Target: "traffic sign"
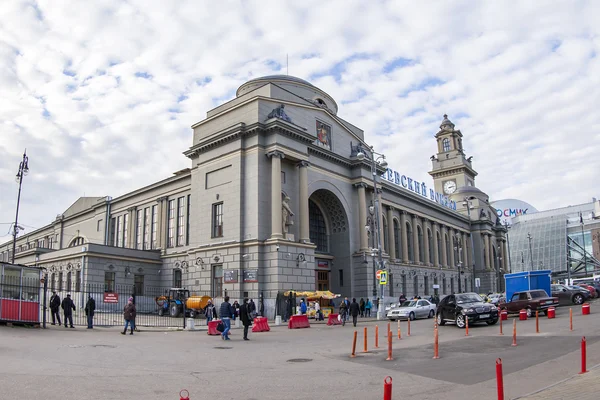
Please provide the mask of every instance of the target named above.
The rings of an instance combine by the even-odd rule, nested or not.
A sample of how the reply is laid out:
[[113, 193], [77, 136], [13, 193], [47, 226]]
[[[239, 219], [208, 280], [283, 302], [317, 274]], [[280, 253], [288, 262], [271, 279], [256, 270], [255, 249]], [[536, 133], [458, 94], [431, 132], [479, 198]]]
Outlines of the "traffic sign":
[[388, 278], [388, 274], [387, 271], [381, 271], [380, 276], [380, 284], [383, 285], [387, 285]]
[[383, 272], [382, 270], [378, 270], [377, 272], [376, 270], [376, 279], [380, 279], [381, 275], [382, 271]]

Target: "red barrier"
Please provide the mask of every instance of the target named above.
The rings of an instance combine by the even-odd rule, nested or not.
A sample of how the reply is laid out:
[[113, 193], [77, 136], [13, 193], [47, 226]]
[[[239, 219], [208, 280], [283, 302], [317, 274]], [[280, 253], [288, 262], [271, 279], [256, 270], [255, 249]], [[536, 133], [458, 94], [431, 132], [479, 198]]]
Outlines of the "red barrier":
[[527, 311], [525, 310], [520, 310], [519, 316], [519, 320], [527, 320]]
[[547, 311], [547, 315], [548, 319], [554, 319], [555, 317], [555, 308], [553, 307], [549, 307]]
[[270, 328], [268, 324], [268, 319], [265, 317], [258, 317], [254, 318], [253, 323], [252, 332], [269, 332]]
[[498, 400], [504, 400], [503, 381], [502, 361], [499, 357], [496, 361], [496, 367], [497, 389], [497, 396]]
[[[180, 400], [189, 400], [189, 391], [185, 389], [184, 389], [180, 391]], [[184, 393], [185, 391], [185, 395]]]
[[219, 335], [222, 333], [216, 330], [217, 326], [221, 321], [222, 320], [213, 320], [208, 323], [208, 335]]
[[329, 314], [327, 324], [328, 326], [337, 325], [342, 325], [342, 323], [341, 319], [337, 319], [339, 318], [339, 314]]
[[587, 361], [586, 341], [586, 337], [583, 337], [581, 343], [581, 370], [580, 374], [583, 374], [588, 372], [586, 367]]
[[384, 380], [384, 391], [383, 400], [391, 400], [392, 398], [392, 379], [389, 375]]
[[289, 329], [310, 328], [310, 324], [308, 320], [308, 316], [306, 315], [295, 315], [290, 318], [290, 319], [288, 323], [288, 327]]
[[500, 313], [501, 319], [500, 317], [501, 321], [505, 321], [508, 320], [508, 314], [507, 310], [502, 310]]
[[582, 314], [585, 315], [589, 315], [590, 313], [590, 304], [588, 303], [586, 303], [582, 305]]

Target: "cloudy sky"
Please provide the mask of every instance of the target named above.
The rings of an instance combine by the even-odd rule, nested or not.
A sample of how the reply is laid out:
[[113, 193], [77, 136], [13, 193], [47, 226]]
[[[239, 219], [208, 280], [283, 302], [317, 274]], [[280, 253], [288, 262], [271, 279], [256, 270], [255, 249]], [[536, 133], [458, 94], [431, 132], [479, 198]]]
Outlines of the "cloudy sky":
[[249, 79], [268, 74], [286, 73], [286, 55], [289, 55], [289, 74], [309, 80], [333, 96], [340, 106], [340, 116], [365, 130], [367, 140], [388, 157], [391, 168], [429, 183], [430, 156], [437, 150], [433, 138], [445, 112], [462, 132], [467, 155], [474, 155], [474, 165], [479, 174], [475, 184], [495, 199], [519, 198], [541, 210], [591, 201], [592, 196], [600, 196], [600, 116], [600, 30], [597, 20], [600, 2], [483, 2], [461, 1], [402, 2], [350, 1], [131, 1], [7, 0], [0, 7], [0, 241], [4, 241], [14, 215], [18, 187], [13, 180], [25, 147], [29, 156], [31, 173], [24, 180], [19, 223], [29, 231], [51, 222], [80, 196], [116, 196], [167, 177], [190, 164], [182, 154], [192, 143], [191, 124], [204, 119], [206, 111], [233, 97], [238, 86]]

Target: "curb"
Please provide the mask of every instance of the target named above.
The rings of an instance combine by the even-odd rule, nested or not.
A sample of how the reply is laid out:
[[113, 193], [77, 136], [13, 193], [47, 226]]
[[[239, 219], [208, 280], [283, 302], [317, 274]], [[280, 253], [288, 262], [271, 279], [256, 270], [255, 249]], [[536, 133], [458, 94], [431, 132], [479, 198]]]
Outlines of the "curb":
[[[572, 380], [580, 376], [579, 374], [564, 379], [560, 381], [554, 383], [545, 387], [530, 393], [517, 397], [516, 397], [511, 400], [517, 400], [526, 398], [540, 393], [567, 382]], [[592, 367], [587, 370], [590, 371], [600, 367], [600, 364], [597, 364]]]

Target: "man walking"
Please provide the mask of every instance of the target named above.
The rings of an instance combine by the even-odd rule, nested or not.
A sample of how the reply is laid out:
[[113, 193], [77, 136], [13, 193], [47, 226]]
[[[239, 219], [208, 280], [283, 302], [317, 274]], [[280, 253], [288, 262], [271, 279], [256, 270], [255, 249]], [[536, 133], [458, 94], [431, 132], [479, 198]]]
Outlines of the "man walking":
[[61, 306], [63, 310], [64, 316], [64, 324], [65, 328], [67, 328], [67, 324], [69, 321], [70, 327], [70, 328], [74, 328], [72, 315], [72, 311], [75, 310], [75, 306], [70, 296], [70, 294], [67, 294], [67, 296], [62, 302]]
[[93, 329], [93, 320], [95, 309], [95, 301], [90, 294], [86, 303], [85, 308], [85, 313], [87, 317], [87, 322], [88, 326], [87, 329]]
[[130, 327], [130, 335], [134, 335], [134, 330], [136, 314], [136, 307], [133, 302], [133, 298], [131, 296], [128, 301], [128, 304], [124, 307], [124, 311], [123, 316], [124, 316], [125, 324], [124, 330], [121, 334], [125, 335], [127, 330], [128, 326]]
[[59, 310], [61, 305], [61, 301], [59, 296], [57, 295], [56, 291], [53, 291], [53, 294], [50, 299], [50, 308], [52, 317], [52, 321], [51, 325], [55, 325], [56, 321], [56, 319], [58, 320], [58, 324], [60, 327], [61, 323], [60, 314]]
[[358, 303], [356, 302], [356, 298], [353, 298], [351, 305], [350, 303], [349, 312], [352, 316], [354, 328], [357, 324], [357, 318], [360, 312], [360, 308]]
[[371, 317], [371, 312], [372, 304], [368, 297], [365, 305], [365, 314], [367, 317]]
[[244, 298], [243, 303], [243, 304], [240, 309], [240, 319], [242, 323], [244, 328], [243, 333], [243, 340], [248, 341], [248, 329], [251, 324], [252, 320], [251, 313], [251, 306], [248, 302], [248, 298]]
[[224, 301], [221, 305], [219, 315], [222, 322], [224, 326], [224, 330], [221, 334], [223, 340], [230, 340], [229, 335], [228, 335], [231, 328], [231, 320], [234, 316], [234, 311], [232, 306], [229, 302], [229, 296], [225, 296]]
[[212, 321], [213, 317], [214, 309], [214, 305], [213, 305], [211, 300], [208, 300], [208, 303], [206, 307], [205, 308], [204, 312], [206, 319], [207, 325], [208, 327], [208, 323]]
[[359, 303], [360, 311], [360, 316], [363, 317], [364, 317], [365, 309], [365, 303], [364, 298], [361, 298]]

